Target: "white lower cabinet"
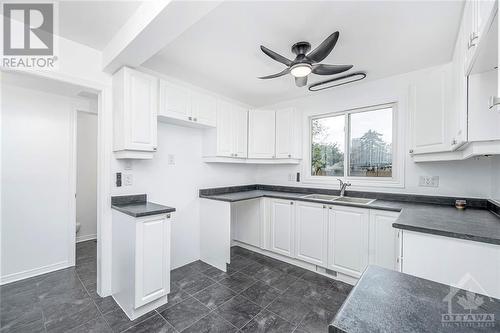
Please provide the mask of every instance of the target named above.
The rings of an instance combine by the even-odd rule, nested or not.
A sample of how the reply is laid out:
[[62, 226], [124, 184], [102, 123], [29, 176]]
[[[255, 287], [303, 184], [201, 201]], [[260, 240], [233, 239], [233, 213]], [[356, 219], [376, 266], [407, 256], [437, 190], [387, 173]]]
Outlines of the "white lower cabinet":
[[297, 201], [295, 211], [295, 240], [296, 258], [324, 267], [327, 265], [328, 233], [328, 210], [326, 205]]
[[392, 227], [400, 212], [386, 211], [302, 201], [295, 201], [271, 198], [262, 198], [232, 204], [231, 212], [232, 220], [232, 236], [234, 240], [282, 255], [325, 268], [353, 277], [358, 278], [369, 264], [375, 265], [394, 270], [400, 271], [400, 247], [399, 230]]
[[112, 294], [117, 303], [131, 320], [135, 319], [168, 302], [167, 295], [170, 291], [170, 239], [172, 214], [164, 214], [135, 218], [117, 211], [113, 211], [112, 227], [113, 231], [112, 258]]
[[330, 207], [328, 221], [329, 225], [328, 258], [328, 268], [355, 277], [359, 277], [368, 264], [369, 248], [368, 229], [369, 223], [369, 209], [336, 206]]
[[402, 235], [403, 252], [402, 263], [402, 272], [423, 278], [457, 287], [496, 298], [500, 298], [500, 245], [489, 244], [467, 240], [446, 237], [403, 230]]
[[269, 218], [270, 236], [269, 249], [275, 252], [286, 256], [293, 257], [294, 255], [294, 237], [295, 233], [294, 224], [295, 222], [294, 201], [278, 199], [272, 199], [270, 202], [270, 220]]
[[400, 231], [392, 226], [399, 215], [399, 212], [392, 212], [372, 209], [370, 212], [369, 242], [370, 246], [370, 254], [369, 263], [393, 270], [400, 271], [400, 248], [399, 235]]

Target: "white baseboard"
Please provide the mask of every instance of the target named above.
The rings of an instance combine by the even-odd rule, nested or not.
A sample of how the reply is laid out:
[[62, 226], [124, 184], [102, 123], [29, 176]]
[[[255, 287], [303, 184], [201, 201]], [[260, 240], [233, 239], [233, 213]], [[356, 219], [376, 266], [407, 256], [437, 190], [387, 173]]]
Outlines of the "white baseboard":
[[70, 266], [67, 261], [57, 263], [37, 268], [15, 273], [10, 274], [0, 277], [0, 285], [2, 285], [32, 277], [43, 274], [66, 268]]
[[332, 276], [326, 272], [324, 267], [322, 267], [293, 258], [292, 258], [263, 249], [235, 240], [231, 240], [231, 246], [237, 245], [238, 246], [279, 260], [308, 270], [316, 273], [322, 275], [326, 276], [332, 279], [347, 283], [353, 285], [358, 281], [358, 278], [352, 277], [335, 271], [336, 276]]
[[76, 237], [76, 243], [77, 243], [90, 240], [97, 239], [97, 235], [95, 234], [91, 234], [89, 235], [84, 235]]

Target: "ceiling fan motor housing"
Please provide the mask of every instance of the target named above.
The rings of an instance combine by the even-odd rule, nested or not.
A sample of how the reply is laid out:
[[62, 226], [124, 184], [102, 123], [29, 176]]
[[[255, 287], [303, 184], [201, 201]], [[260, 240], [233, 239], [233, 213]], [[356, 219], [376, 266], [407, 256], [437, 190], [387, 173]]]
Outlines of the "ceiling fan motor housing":
[[311, 47], [310, 43], [303, 41], [302, 41], [294, 44], [291, 49], [294, 54], [299, 55], [305, 55], [311, 48]]

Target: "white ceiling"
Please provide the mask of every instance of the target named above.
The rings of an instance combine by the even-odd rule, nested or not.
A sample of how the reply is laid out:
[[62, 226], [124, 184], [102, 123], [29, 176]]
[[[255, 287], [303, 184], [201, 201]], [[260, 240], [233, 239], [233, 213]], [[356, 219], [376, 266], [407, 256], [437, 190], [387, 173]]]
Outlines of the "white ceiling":
[[102, 50], [141, 4], [141, 1], [59, 1], [59, 35], [66, 38], [99, 50]]
[[[269, 80], [260, 80], [255, 77], [280, 72], [285, 67], [263, 54], [259, 48], [260, 43], [289, 58], [293, 58], [290, 48], [293, 43], [303, 40], [310, 42], [314, 48], [333, 31], [340, 30], [340, 38], [334, 50], [323, 62], [329, 64], [354, 64], [352, 71], [366, 71], [369, 80], [390, 76], [450, 61], [464, 2], [458, 1], [331, 1], [318, 2], [280, 1], [274, 2], [254, 1], [248, 2], [232, 1], [223, 3], [203, 18], [142, 66], [163, 73], [255, 106], [268, 105], [282, 100], [299, 97], [309, 93], [305, 87], [296, 88], [291, 75]], [[326, 77], [311, 75], [308, 83], [316, 82]]]

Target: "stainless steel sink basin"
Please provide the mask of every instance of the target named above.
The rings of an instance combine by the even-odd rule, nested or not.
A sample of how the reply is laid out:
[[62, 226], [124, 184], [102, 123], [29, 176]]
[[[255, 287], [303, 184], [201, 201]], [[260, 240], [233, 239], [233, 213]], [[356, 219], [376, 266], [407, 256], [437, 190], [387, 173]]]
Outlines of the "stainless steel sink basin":
[[351, 197], [339, 197], [335, 199], [332, 201], [339, 202], [351, 203], [360, 204], [365, 204], [367, 205], [376, 200], [374, 199], [361, 198]]
[[337, 197], [339, 196], [320, 194], [310, 194], [308, 195], [303, 196], [300, 198], [303, 198], [315, 200], [323, 200], [332, 201], [340, 197]]

